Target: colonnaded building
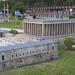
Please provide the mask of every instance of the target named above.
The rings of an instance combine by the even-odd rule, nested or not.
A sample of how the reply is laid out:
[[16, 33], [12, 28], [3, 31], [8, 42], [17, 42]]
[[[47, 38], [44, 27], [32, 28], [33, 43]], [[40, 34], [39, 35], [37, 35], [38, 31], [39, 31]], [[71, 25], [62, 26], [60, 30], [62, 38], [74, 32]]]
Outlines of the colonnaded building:
[[56, 5], [52, 6], [42, 6], [38, 5], [40, 6], [29, 7], [27, 8], [25, 13], [27, 16], [27, 14], [32, 16], [35, 15], [38, 17], [52, 17], [60, 19], [64, 19], [68, 18], [69, 20], [69, 16], [73, 16], [71, 15], [75, 14], [75, 6], [62, 6], [64, 5], [60, 6], [54, 6]]
[[54, 18], [50, 18], [46, 17], [48, 18], [38, 18], [34, 19], [32, 18], [28, 19], [30, 18], [24, 20], [24, 33], [27, 34], [38, 36], [50, 36], [63, 35], [74, 34], [75, 32], [75, 19], [60, 19]]
[[47, 38], [48, 39], [36, 39], [38, 40], [34, 39], [33, 40], [23, 44], [11, 45], [7, 44], [9, 45], [4, 46], [0, 46], [0, 71], [8, 70], [20, 67], [26, 65], [36, 63], [38, 63], [51, 60], [58, 58], [58, 50], [57, 41]]

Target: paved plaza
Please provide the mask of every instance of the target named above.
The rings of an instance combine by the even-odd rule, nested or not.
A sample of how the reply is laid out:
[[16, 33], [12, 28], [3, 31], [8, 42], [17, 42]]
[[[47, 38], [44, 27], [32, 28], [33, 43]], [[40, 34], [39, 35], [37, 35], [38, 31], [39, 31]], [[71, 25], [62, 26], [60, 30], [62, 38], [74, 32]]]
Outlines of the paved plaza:
[[[14, 36], [12, 34], [8, 33], [5, 35], [9, 35], [8, 36], [0, 38], [0, 46], [12, 45], [19, 44], [23, 44], [29, 41], [31, 41], [38, 38], [39, 37], [31, 36], [33, 35], [22, 34], [18, 34]], [[8, 39], [8, 37], [9, 37], [9, 38]]]

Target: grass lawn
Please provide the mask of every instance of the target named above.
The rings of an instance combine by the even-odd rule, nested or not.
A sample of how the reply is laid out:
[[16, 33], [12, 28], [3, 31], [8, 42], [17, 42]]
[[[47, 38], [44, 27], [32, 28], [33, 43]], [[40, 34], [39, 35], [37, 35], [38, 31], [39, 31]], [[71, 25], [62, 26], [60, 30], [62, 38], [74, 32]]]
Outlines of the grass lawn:
[[19, 29], [23, 28], [23, 20], [19, 20], [15, 18], [12, 18], [12, 20], [11, 18], [9, 22], [0, 23], [0, 28], [12, 28]]
[[66, 51], [62, 50], [62, 57], [57, 60], [51, 61], [52, 62], [43, 63], [31, 66], [27, 66], [23, 68], [15, 70], [16, 71], [12, 71], [1, 73], [0, 74], [1, 75], [75, 75], [75, 51]]

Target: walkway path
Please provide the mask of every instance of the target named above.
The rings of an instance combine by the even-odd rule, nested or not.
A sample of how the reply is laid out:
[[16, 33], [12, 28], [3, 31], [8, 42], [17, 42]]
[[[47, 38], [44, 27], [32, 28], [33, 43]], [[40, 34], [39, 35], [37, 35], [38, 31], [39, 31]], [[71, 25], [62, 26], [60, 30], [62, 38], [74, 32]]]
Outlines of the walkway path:
[[[0, 28], [1, 29], [10, 31], [12, 28]], [[24, 30], [20, 29], [13, 29], [16, 30], [19, 32], [22, 32], [23, 34]]]

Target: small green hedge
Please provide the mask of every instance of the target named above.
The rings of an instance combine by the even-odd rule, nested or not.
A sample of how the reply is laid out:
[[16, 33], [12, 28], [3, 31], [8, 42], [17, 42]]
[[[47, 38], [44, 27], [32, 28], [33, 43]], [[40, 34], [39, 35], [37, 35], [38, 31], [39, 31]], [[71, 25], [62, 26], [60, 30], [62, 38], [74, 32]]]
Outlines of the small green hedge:
[[10, 33], [17, 34], [18, 34], [18, 31], [16, 30], [11, 30]]

